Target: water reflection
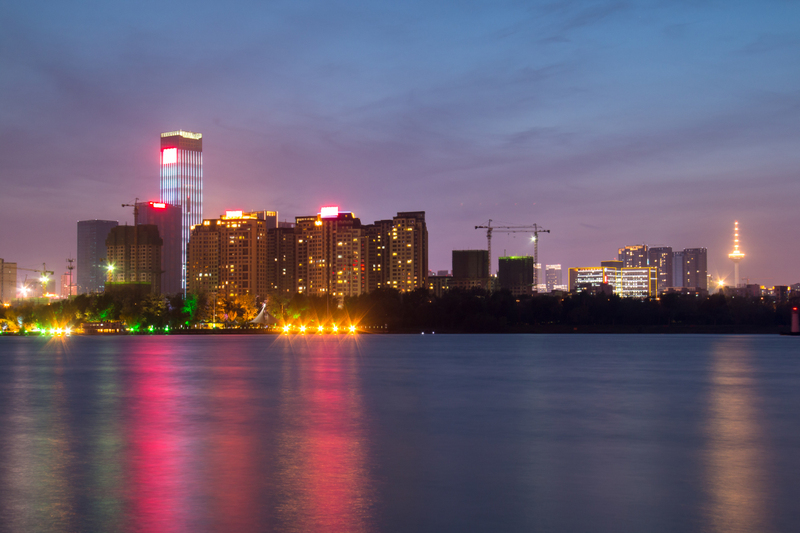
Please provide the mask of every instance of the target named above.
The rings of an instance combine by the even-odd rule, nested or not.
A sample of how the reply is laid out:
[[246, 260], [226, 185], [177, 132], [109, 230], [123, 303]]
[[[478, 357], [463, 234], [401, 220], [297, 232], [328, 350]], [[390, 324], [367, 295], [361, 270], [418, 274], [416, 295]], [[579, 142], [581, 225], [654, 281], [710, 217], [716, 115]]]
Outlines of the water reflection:
[[128, 446], [126, 453], [126, 477], [130, 524], [133, 530], [154, 532], [185, 531], [192, 521], [190, 499], [200, 484], [194, 483], [192, 459], [194, 450], [191, 429], [192, 409], [186, 382], [188, 375], [178, 364], [178, 358], [171, 353], [168, 344], [147, 339], [139, 342], [128, 358], [129, 372], [127, 395], [126, 439]]
[[765, 503], [765, 487], [763, 482], [765, 453], [760, 437], [758, 399], [751, 360], [753, 353], [748, 344], [750, 340], [733, 337], [719, 340], [712, 355], [710, 404], [709, 409], [707, 466], [710, 502], [707, 519], [710, 530], [715, 531], [733, 532], [768, 531], [768, 518]]
[[291, 531], [365, 531], [370, 529], [372, 500], [367, 461], [364, 413], [357, 369], [357, 339], [347, 338], [342, 340], [311, 337], [284, 338], [288, 348], [298, 356], [283, 359], [282, 372], [280, 432], [278, 436], [278, 485], [282, 488], [277, 509], [282, 528]]

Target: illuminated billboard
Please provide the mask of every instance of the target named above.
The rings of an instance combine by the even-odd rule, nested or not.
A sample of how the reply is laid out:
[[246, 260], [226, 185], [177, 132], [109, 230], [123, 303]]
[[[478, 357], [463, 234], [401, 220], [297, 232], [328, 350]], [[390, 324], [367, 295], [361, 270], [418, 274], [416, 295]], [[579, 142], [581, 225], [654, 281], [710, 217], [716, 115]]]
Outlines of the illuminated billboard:
[[329, 206], [327, 207], [321, 207], [320, 214], [321, 218], [337, 218], [339, 213], [339, 206]]
[[178, 148], [165, 148], [162, 153], [162, 165], [173, 164], [177, 163], [177, 154]]

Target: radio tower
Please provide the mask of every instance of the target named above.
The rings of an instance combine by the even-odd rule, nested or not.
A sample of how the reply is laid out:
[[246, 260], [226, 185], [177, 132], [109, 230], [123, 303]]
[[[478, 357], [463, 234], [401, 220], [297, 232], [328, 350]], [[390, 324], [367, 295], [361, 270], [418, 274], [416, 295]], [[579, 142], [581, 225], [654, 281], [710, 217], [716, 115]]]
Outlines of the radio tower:
[[734, 248], [733, 252], [729, 254], [729, 258], [733, 261], [734, 265], [734, 287], [740, 287], [739, 268], [739, 262], [745, 257], [744, 253], [740, 251], [739, 246], [739, 234], [738, 221], [735, 221], [734, 228]]

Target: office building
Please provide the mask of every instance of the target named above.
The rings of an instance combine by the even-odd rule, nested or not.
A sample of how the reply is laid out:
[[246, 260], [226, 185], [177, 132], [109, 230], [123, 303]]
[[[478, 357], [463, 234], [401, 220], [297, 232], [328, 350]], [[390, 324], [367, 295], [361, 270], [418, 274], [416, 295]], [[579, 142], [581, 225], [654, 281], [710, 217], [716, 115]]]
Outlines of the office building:
[[515, 296], [530, 296], [534, 290], [534, 258], [531, 256], [509, 256], [499, 258], [498, 282], [501, 289], [509, 290]]
[[203, 187], [202, 134], [179, 130], [161, 134], [161, 155], [160, 180], [161, 202], [181, 207], [181, 288], [186, 289], [186, 276], [188, 243], [192, 226], [203, 223]]
[[548, 293], [557, 290], [562, 290], [563, 288], [562, 268], [560, 264], [556, 264], [554, 265], [546, 265], [545, 270], [545, 276], [546, 290]]
[[137, 202], [139, 224], [151, 224], [157, 226], [159, 235], [163, 242], [161, 254], [161, 294], [171, 295], [183, 292], [182, 283], [183, 266], [182, 261], [182, 224], [181, 207], [162, 202]]
[[648, 266], [648, 246], [643, 244], [641, 245], [637, 245], [627, 246], [618, 250], [618, 260], [621, 261], [624, 268], [639, 268]]
[[591, 292], [610, 292], [624, 298], [644, 298], [657, 296], [657, 269], [652, 267], [632, 268], [618, 266], [621, 261], [606, 261], [598, 267], [569, 268], [569, 291], [578, 292], [585, 290]]
[[673, 286], [673, 280], [674, 276], [673, 269], [674, 255], [672, 247], [651, 247], [648, 251], [648, 266], [653, 267], [657, 269], [657, 289], [658, 293], [664, 292], [667, 287]]
[[111, 229], [118, 226], [118, 221], [102, 220], [84, 220], [77, 223], [77, 289], [79, 294], [103, 292], [105, 285], [107, 271], [106, 266], [106, 239]]
[[10, 304], [17, 296], [17, 262], [7, 262], [0, 258], [0, 304]]
[[111, 229], [105, 241], [108, 261], [112, 268], [106, 271], [109, 280], [106, 285], [106, 291], [122, 289], [126, 286], [135, 288], [138, 294], [160, 294], [161, 286], [161, 251], [163, 242], [159, 235], [157, 225], [146, 224], [136, 226], [117, 226]]
[[208, 219], [193, 228], [189, 245], [189, 269], [188, 292], [195, 294], [214, 294], [220, 298], [249, 295], [264, 298], [268, 295], [269, 285], [267, 275], [267, 237], [268, 223], [274, 229], [274, 220], [264, 220], [264, 211], [247, 213], [240, 211], [227, 211], [218, 219]]

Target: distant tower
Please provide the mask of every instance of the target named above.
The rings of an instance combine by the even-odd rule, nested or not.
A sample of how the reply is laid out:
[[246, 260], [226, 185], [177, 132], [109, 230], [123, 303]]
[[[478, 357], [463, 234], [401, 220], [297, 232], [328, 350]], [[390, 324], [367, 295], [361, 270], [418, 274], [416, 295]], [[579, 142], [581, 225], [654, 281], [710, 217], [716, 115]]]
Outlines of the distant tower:
[[203, 207], [202, 134], [179, 130], [161, 134], [161, 161], [160, 178], [161, 202], [181, 207], [181, 287], [185, 292], [186, 286], [187, 250], [191, 227], [202, 223]]
[[729, 254], [729, 258], [733, 261], [734, 265], [734, 287], [739, 287], [740, 283], [739, 270], [739, 262], [745, 257], [744, 253], [740, 251], [739, 246], [739, 234], [738, 221], [735, 221], [734, 230], [734, 248], [733, 252]]

